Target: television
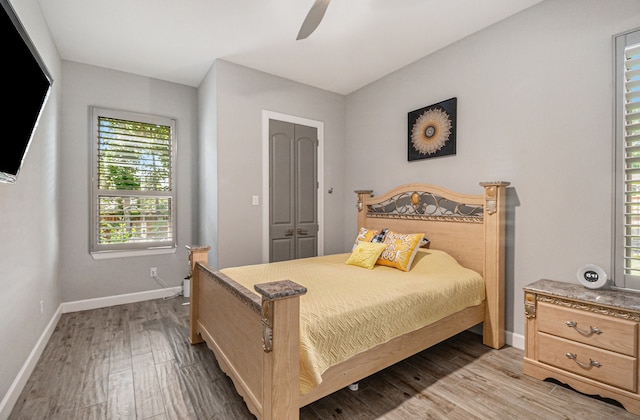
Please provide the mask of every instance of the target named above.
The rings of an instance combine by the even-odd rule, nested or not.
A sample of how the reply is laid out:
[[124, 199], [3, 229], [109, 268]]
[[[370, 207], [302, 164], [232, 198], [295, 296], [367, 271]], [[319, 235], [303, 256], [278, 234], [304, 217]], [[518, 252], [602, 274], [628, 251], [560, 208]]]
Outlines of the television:
[[15, 183], [30, 145], [36, 127], [52, 86], [52, 79], [44, 63], [8, 0], [0, 0], [1, 7], [0, 16], [0, 50], [2, 50], [3, 76], [6, 86], [2, 95], [5, 106], [2, 112], [2, 147], [0, 151], [0, 182], [9, 183]]

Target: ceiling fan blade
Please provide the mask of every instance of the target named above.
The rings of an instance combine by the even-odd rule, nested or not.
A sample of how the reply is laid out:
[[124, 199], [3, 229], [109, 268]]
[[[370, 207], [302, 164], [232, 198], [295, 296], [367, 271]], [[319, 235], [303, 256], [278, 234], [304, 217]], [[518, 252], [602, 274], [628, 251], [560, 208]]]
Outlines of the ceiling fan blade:
[[330, 0], [315, 0], [301, 27], [296, 39], [297, 40], [305, 39], [317, 28], [321, 21], [325, 13], [330, 2]]

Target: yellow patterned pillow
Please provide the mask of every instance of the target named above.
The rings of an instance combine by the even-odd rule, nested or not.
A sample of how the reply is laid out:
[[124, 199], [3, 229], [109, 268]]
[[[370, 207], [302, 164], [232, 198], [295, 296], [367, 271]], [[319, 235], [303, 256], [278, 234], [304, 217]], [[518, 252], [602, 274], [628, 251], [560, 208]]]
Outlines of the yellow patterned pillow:
[[382, 242], [385, 232], [386, 234], [387, 229], [378, 229], [372, 230], [361, 227], [352, 248], [352, 252], [354, 250], [360, 241], [367, 242]]
[[425, 234], [401, 234], [389, 230], [386, 235], [383, 243], [387, 246], [380, 256], [376, 264], [388, 266], [405, 271], [409, 271], [418, 249]]
[[373, 269], [380, 255], [386, 248], [386, 244], [380, 243], [360, 241], [354, 248], [346, 263], [350, 265], [354, 265], [369, 269]]

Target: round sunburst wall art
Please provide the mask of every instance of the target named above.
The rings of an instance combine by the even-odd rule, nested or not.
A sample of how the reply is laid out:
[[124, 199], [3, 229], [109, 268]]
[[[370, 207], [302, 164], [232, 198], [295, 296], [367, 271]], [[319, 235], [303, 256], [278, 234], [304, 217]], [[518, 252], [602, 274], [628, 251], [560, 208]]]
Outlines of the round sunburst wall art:
[[446, 112], [440, 109], [431, 109], [423, 113], [416, 121], [412, 128], [411, 138], [413, 146], [416, 150], [422, 154], [428, 155], [436, 152], [442, 148], [449, 139], [451, 132], [452, 124], [451, 120]]
[[413, 111], [408, 114], [408, 161], [456, 154], [456, 114], [457, 98], [454, 98]]

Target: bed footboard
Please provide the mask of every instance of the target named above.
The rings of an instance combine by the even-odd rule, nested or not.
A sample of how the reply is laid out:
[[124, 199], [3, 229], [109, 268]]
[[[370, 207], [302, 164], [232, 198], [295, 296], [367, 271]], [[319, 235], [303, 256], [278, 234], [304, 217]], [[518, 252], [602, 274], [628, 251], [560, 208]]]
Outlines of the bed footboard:
[[255, 285], [256, 290], [260, 295], [255, 294], [221, 273], [207, 268], [207, 254], [210, 247], [188, 247], [190, 254], [191, 278], [190, 330], [189, 339], [192, 344], [204, 341], [214, 353], [222, 370], [232, 379], [237, 391], [244, 399], [250, 411], [260, 419], [297, 419], [299, 414], [299, 297], [306, 293], [306, 288], [288, 280]]

